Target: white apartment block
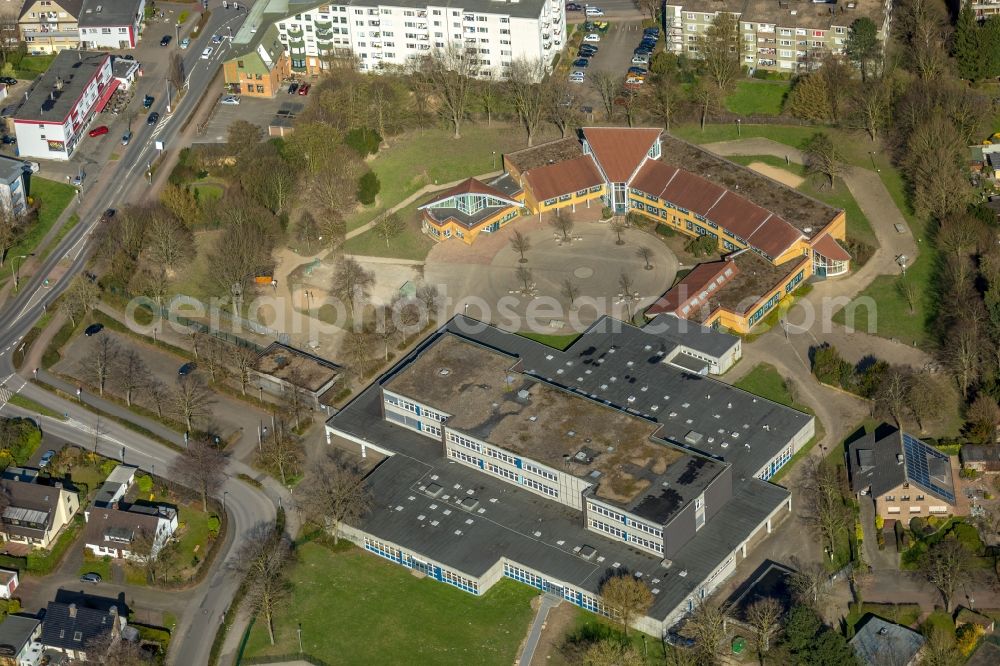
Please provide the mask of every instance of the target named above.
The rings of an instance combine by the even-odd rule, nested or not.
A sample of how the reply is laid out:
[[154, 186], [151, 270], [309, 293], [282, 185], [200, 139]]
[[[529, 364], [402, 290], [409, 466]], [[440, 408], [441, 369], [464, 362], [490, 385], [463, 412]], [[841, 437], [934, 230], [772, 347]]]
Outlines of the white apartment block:
[[708, 7], [701, 3], [665, 4], [665, 16], [667, 49], [677, 54], [698, 57], [697, 43], [719, 13], [732, 13], [738, 18], [741, 39], [742, 63], [746, 68], [772, 70], [790, 73], [815, 68], [826, 54], [842, 54], [851, 24], [860, 17], [871, 18], [879, 29], [879, 36], [884, 42], [889, 30], [892, 0], [849, 0], [842, 2], [802, 2], [786, 0], [723, 0]]
[[287, 16], [275, 21], [294, 72], [315, 74], [328, 67], [329, 58], [355, 56], [362, 71], [377, 71], [387, 66], [410, 67], [435, 50], [459, 48], [469, 53], [475, 49], [479, 76], [504, 77], [514, 59], [541, 60], [548, 68], [566, 41], [565, 9], [562, 0], [467, 0], [460, 6], [445, 6], [400, 0], [400, 4], [380, 4], [362, 1], [346, 4], [299, 3], [302, 9], [296, 12], [295, 3], [289, 3]]

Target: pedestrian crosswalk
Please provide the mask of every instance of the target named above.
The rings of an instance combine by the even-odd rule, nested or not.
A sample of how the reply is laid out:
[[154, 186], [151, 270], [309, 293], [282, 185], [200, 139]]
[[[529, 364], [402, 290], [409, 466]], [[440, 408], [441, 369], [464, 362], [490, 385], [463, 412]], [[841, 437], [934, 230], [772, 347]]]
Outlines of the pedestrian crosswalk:
[[0, 407], [7, 404], [14, 394], [5, 384], [0, 387]]

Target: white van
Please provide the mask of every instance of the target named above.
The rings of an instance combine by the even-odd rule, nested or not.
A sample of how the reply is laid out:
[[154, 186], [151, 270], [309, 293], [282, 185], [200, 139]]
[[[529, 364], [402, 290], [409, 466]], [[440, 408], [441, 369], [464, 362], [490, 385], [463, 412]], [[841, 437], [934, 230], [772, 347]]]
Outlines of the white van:
[[586, 16], [591, 17], [599, 17], [604, 16], [604, 11], [598, 7], [590, 6], [586, 6]]

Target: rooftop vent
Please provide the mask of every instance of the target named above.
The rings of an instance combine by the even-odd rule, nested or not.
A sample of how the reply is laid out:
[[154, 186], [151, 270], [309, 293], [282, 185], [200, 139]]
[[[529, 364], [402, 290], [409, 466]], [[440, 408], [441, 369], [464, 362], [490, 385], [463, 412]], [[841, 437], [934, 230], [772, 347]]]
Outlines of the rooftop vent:
[[687, 576], [687, 571], [686, 569], [679, 572], [678, 573], [679, 576], [683, 578]]
[[902, 464], [904, 461], [904, 457], [902, 453], [898, 453], [896, 454], [897, 464]]
[[528, 400], [530, 396], [529, 390], [525, 389], [520, 389], [517, 393], [518, 399], [523, 400]]
[[431, 483], [425, 488], [425, 493], [431, 497], [438, 497], [443, 489], [439, 484], [435, 483]]
[[442, 368], [438, 370], [438, 374], [441, 376], [446, 376], [450, 375], [450, 369], [446, 368]]
[[584, 559], [589, 561], [593, 559], [597, 552], [595, 548], [591, 546], [587, 545], [582, 545], [579, 550], [579, 556]]
[[472, 496], [468, 496], [458, 500], [458, 505], [464, 509], [471, 511], [475, 509], [479, 504], [479, 500]]

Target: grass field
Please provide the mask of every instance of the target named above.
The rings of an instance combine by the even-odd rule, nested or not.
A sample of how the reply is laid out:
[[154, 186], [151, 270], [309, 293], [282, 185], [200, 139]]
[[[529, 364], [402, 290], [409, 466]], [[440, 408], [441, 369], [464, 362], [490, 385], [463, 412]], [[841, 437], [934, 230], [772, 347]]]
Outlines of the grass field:
[[8, 252], [8, 258], [35, 252], [39, 243], [49, 231], [76, 194], [76, 189], [64, 183], [43, 179], [34, 174], [31, 178], [29, 193], [31, 197], [41, 202], [37, 220]]
[[425, 259], [428, 253], [435, 243], [421, 231], [417, 207], [415, 203], [398, 211], [399, 217], [407, 223], [403, 232], [387, 243], [383, 238], [378, 237], [374, 230], [369, 230], [347, 241], [344, 246], [344, 251], [349, 254], [365, 256], [379, 256], [421, 261]]
[[580, 335], [574, 334], [562, 335], [526, 332], [522, 332], [518, 334], [559, 350], [564, 350], [574, 342]]
[[[468, 123], [463, 127], [461, 139], [453, 139], [451, 130], [443, 129], [416, 130], [395, 138], [369, 164], [380, 180], [381, 188], [377, 204], [366, 208], [348, 217], [347, 224], [349, 231], [369, 221], [382, 210], [392, 207], [426, 185], [437, 183], [441, 184], [502, 169], [502, 154], [525, 147], [525, 135], [519, 128], [498, 125], [489, 127]], [[547, 133], [536, 138], [536, 144], [555, 137], [554, 130], [546, 129]]]
[[46, 71], [49, 67], [55, 58], [55, 54], [45, 54], [43, 55], [25, 55], [18, 61], [12, 58], [12, 63], [14, 67], [14, 77], [20, 79], [33, 79]]
[[790, 89], [790, 84], [786, 82], [750, 80], [737, 82], [736, 91], [727, 97], [725, 101], [726, 108], [731, 112], [746, 116], [775, 116], [780, 115], [785, 97]]
[[[485, 596], [477, 597], [440, 582], [416, 578], [406, 569], [351, 546], [334, 549], [315, 543], [306, 543], [297, 549], [297, 560], [289, 569], [291, 600], [275, 617], [276, 646], [270, 646], [265, 625], [259, 620], [254, 624], [244, 656], [297, 654], [298, 650], [296, 628], [301, 622], [303, 647], [307, 654], [332, 664], [449, 664], [511, 665], [532, 618], [530, 600], [539, 592], [510, 580], [501, 580]], [[367, 640], [361, 627], [378, 628], [377, 640]]]
[[849, 237], [862, 241], [873, 247], [877, 247], [877, 241], [870, 222], [861, 210], [842, 179], [836, 177], [833, 190], [815, 178], [807, 177], [803, 166], [795, 163], [787, 164], [783, 159], [768, 155], [754, 155], [750, 156], [732, 156], [728, 158], [735, 162], [745, 165], [755, 162], [760, 162], [779, 168], [806, 179], [797, 189], [803, 193], [837, 208], [845, 210], [847, 221], [847, 232]]

